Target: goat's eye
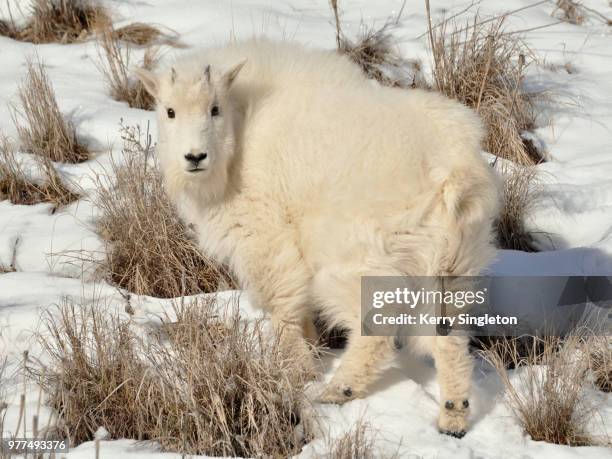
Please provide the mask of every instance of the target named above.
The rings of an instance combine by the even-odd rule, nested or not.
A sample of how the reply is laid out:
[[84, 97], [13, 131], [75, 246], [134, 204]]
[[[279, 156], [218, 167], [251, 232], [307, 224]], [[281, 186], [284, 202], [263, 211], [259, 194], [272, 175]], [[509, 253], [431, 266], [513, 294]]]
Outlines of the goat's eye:
[[216, 105], [211, 108], [211, 116], [218, 116], [220, 112], [219, 109], [220, 108]]
[[168, 118], [175, 118], [175, 112], [172, 108], [168, 108], [170, 109], [167, 109], [167, 112]]

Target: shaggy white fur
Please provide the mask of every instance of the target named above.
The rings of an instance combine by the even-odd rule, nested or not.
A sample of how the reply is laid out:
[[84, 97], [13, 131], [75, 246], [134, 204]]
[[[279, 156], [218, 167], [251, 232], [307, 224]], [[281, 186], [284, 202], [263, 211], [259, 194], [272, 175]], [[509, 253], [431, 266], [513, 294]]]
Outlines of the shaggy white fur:
[[[365, 79], [358, 67], [334, 52], [308, 49], [296, 44], [254, 40], [201, 51], [181, 58], [159, 75], [139, 70], [139, 77], [158, 101], [159, 135], [158, 151], [168, 193], [185, 219], [196, 226], [202, 251], [229, 266], [259, 305], [269, 311], [287, 349], [301, 355], [308, 369], [315, 365], [303, 332], [318, 310], [330, 326], [340, 325], [351, 331], [341, 365], [319, 399], [339, 403], [363, 395], [394, 355], [393, 338], [360, 336], [360, 277], [366, 275], [479, 275], [492, 258], [491, 230], [498, 203], [496, 178], [479, 154], [483, 130], [475, 112], [434, 92], [385, 88]], [[417, 352], [432, 355], [437, 365], [441, 408], [438, 424], [442, 432], [462, 437], [466, 430], [472, 365], [465, 337], [412, 337], [407, 345]]]

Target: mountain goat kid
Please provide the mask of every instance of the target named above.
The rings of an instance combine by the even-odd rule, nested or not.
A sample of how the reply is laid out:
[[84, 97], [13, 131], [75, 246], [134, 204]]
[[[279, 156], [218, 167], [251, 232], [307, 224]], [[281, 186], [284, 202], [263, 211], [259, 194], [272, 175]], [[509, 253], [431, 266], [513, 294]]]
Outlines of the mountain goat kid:
[[[160, 74], [138, 69], [138, 76], [157, 102], [159, 155], [166, 191], [184, 219], [195, 226], [203, 252], [230, 267], [255, 302], [268, 311], [281, 337], [281, 346], [300, 358], [307, 370], [314, 370], [314, 359], [303, 332], [312, 326], [312, 316], [317, 312], [331, 325], [349, 329], [349, 341], [340, 366], [318, 400], [341, 403], [364, 394], [394, 356], [393, 338], [360, 335], [360, 280], [362, 276], [477, 275], [492, 259], [491, 226], [497, 211], [497, 186], [490, 168], [480, 156], [481, 124], [475, 112], [434, 92], [381, 87], [365, 78], [358, 67], [334, 52], [309, 49], [296, 44], [255, 40], [189, 53]], [[448, 336], [409, 337], [407, 345], [417, 352], [432, 355], [436, 363], [440, 393], [439, 431], [458, 437], [466, 434], [472, 366], [467, 338]]]

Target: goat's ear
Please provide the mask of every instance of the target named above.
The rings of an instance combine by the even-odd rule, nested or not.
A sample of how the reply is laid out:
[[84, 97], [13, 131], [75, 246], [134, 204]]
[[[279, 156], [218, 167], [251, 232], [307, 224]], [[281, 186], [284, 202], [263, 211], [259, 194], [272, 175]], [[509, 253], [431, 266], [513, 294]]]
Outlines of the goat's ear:
[[227, 90], [232, 84], [235, 79], [247, 61], [247, 59], [245, 59], [239, 63], [235, 65], [226, 72], [225, 73], [222, 78], [222, 83]]
[[158, 92], [159, 88], [159, 84], [158, 77], [152, 72], [143, 68], [137, 67], [134, 72], [136, 76], [143, 84], [145, 88], [153, 97], [157, 99]]

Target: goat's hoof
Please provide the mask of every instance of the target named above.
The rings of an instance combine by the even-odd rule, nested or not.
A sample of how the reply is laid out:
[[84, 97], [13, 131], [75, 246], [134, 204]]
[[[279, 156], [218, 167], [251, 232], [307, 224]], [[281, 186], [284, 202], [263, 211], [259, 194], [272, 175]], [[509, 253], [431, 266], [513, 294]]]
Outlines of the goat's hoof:
[[465, 430], [458, 431], [444, 430], [440, 430], [440, 433], [454, 437], [460, 439], [465, 436], [466, 432]]
[[467, 420], [469, 413], [469, 408], [464, 408], [461, 399], [454, 401], [446, 401], [439, 412], [438, 425], [439, 432], [458, 438], [462, 438], [465, 434], [468, 426]]
[[325, 386], [316, 400], [321, 403], [331, 403], [342, 404], [354, 399], [363, 396], [362, 392], [351, 385], [350, 386], [345, 383], [341, 384], [332, 380], [330, 383]]
[[355, 398], [351, 389], [347, 388], [340, 390], [337, 388], [327, 388], [321, 395], [317, 400], [321, 403], [329, 403], [342, 404], [347, 402]]

